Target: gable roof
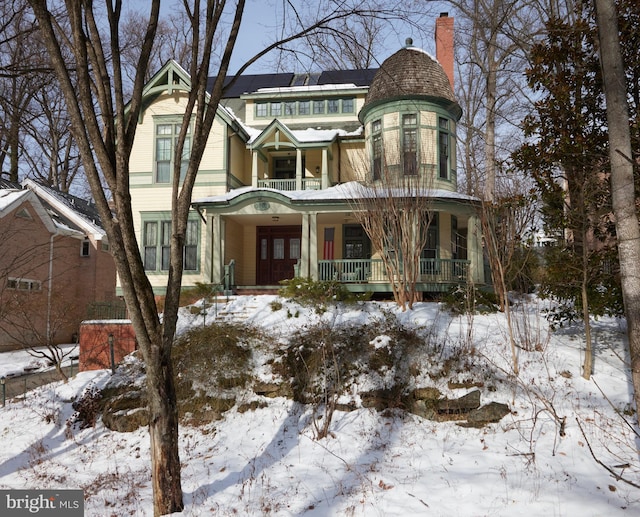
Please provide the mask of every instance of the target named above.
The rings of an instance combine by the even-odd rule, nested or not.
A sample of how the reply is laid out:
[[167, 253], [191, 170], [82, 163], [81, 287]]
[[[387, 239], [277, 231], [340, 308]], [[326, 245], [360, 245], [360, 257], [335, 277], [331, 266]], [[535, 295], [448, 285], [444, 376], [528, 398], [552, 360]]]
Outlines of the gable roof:
[[[175, 60], [171, 59], [161, 67], [145, 85], [142, 96], [142, 106], [141, 115], [145, 110], [160, 94], [171, 94], [175, 91], [181, 91], [188, 92], [191, 88], [191, 81], [188, 72], [178, 64]], [[247, 140], [249, 137], [245, 128], [241, 120], [237, 118], [233, 112], [220, 103], [217, 110], [217, 115]], [[207, 88], [209, 89], [212, 83], [208, 83]]]
[[65, 228], [79, 232], [86, 235], [91, 235], [97, 240], [103, 239], [106, 234], [101, 222], [100, 216], [95, 205], [91, 202], [27, 178], [23, 183], [23, 186], [34, 192], [48, 212], [51, 218], [59, 228]]
[[283, 147], [301, 147], [324, 146], [333, 141], [339, 136], [345, 136], [351, 133], [341, 129], [325, 129], [327, 130], [309, 128], [301, 130], [293, 130], [278, 119], [273, 119], [271, 123], [263, 130], [255, 135], [253, 139], [249, 142], [252, 148], [259, 148], [267, 143], [271, 135], [275, 135], [276, 141], [279, 137], [278, 133], [282, 133], [289, 141], [283, 140], [278, 143]]
[[23, 204], [30, 203], [35, 213], [47, 230], [53, 234], [66, 232], [61, 231], [59, 232], [57, 226], [40, 200], [32, 190], [20, 188], [20, 185], [10, 182], [0, 182], [0, 219], [11, 213]]

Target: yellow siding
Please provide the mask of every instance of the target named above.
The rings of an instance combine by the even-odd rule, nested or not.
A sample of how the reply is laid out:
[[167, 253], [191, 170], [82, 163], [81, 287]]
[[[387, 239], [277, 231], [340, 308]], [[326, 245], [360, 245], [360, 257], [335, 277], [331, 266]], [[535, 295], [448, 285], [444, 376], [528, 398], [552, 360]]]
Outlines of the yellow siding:
[[439, 218], [439, 235], [440, 259], [452, 259], [451, 246], [451, 218], [449, 214], [445, 213], [440, 213]]
[[423, 111], [421, 112], [420, 113], [420, 121], [421, 125], [424, 125], [437, 126], [436, 115], [434, 112], [427, 111]]
[[397, 127], [399, 124], [399, 115], [396, 111], [392, 113], [388, 113], [384, 115], [382, 125], [383, 126], [383, 130], [386, 128]]
[[257, 260], [256, 251], [256, 230], [255, 226], [248, 226], [243, 228], [243, 232], [244, 252], [243, 261], [246, 267], [242, 275], [242, 280], [236, 279], [238, 284], [247, 285], [256, 285], [256, 258]]
[[437, 132], [433, 129], [427, 129], [423, 128], [420, 130], [421, 158], [422, 163], [437, 165], [437, 153], [436, 138]]

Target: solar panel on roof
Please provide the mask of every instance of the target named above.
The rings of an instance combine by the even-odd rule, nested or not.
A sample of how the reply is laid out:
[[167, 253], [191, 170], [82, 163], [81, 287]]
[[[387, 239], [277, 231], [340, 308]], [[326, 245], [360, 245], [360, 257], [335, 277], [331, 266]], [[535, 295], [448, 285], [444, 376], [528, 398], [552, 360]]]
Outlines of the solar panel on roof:
[[[230, 98], [239, 97], [243, 94], [248, 93], [252, 93], [262, 88], [269, 88], [288, 87], [291, 83], [294, 77], [294, 73], [279, 73], [277, 74], [265, 74], [243, 75], [236, 80], [224, 94], [224, 98]], [[225, 85], [230, 83], [233, 77], [226, 77]]]
[[353, 83], [357, 86], [370, 86], [377, 69], [365, 69], [363, 70], [335, 70], [322, 72], [318, 81], [318, 85], [333, 84], [349, 84]]
[[304, 86], [307, 84], [308, 78], [308, 74], [304, 73], [305, 74], [296, 74], [293, 79], [291, 86]]

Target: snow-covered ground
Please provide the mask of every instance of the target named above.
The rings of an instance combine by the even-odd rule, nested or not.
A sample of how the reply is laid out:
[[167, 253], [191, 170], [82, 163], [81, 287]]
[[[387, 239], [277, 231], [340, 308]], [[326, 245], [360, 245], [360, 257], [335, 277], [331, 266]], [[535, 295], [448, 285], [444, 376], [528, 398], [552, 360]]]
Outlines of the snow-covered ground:
[[[200, 428], [181, 426], [180, 435], [185, 515], [372, 516], [603, 516], [640, 515], [640, 467], [635, 413], [630, 410], [632, 397], [624, 331], [620, 321], [609, 319], [595, 321], [595, 372], [590, 382], [582, 378], [583, 336], [579, 326], [550, 333], [536, 301], [520, 313], [518, 340], [537, 345], [537, 350], [518, 350], [519, 378], [510, 375], [512, 360], [504, 314], [451, 317], [438, 303], [418, 303], [412, 311], [400, 312], [392, 304], [369, 303], [365, 306], [331, 309], [322, 316], [300, 308], [296, 318], [271, 308], [274, 297], [233, 297], [224, 311], [245, 315], [249, 323], [262, 327], [283, 340], [295, 329], [321, 318], [359, 322], [379, 316], [382, 309], [394, 313], [404, 324], [427, 328], [447, 347], [464, 347], [476, 367], [491, 369], [504, 381], [482, 391], [482, 404], [493, 401], [507, 403], [512, 412], [499, 422], [480, 429], [461, 427], [454, 422], [435, 422], [402, 412], [381, 413], [368, 409], [334, 413], [328, 438], [315, 440], [310, 409], [283, 398], [265, 399], [267, 407], [241, 413], [232, 408], [223, 419]], [[148, 434], [143, 429], [132, 433], [110, 432], [99, 420], [95, 427], [82, 430], [65, 426], [73, 411], [70, 403], [89, 386], [104, 386], [111, 371], [80, 372], [67, 384], [55, 383], [29, 393], [25, 400], [11, 401], [0, 412], [0, 489], [51, 488], [82, 488], [85, 493], [85, 516], [152, 516]], [[19, 368], [20, 358], [15, 354], [0, 357], [0, 373]], [[181, 332], [203, 320], [185, 311], [180, 327]], [[382, 336], [375, 346], [392, 346]], [[446, 384], [437, 387], [448, 395]]]

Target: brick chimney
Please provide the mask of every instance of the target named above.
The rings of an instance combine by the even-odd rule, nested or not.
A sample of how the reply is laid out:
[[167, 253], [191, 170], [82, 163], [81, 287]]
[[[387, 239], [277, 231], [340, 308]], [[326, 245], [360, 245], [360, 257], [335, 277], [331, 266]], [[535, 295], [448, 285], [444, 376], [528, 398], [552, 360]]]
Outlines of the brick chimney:
[[441, 13], [439, 18], [436, 19], [435, 35], [436, 45], [436, 58], [443, 68], [448, 78], [453, 90], [454, 86], [454, 17], [448, 17], [448, 13]]

